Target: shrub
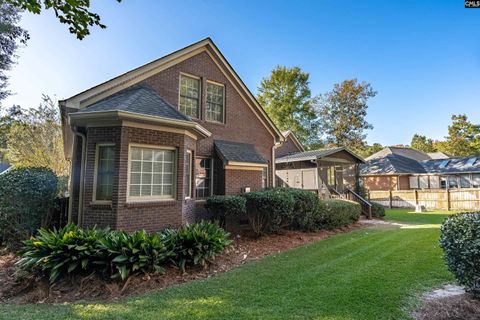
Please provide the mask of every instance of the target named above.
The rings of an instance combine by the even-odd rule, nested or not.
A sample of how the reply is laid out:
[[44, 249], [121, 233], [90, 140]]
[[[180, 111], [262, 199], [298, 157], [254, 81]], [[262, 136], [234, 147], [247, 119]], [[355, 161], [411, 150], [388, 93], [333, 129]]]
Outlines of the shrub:
[[454, 275], [459, 283], [465, 287], [467, 291], [471, 292], [475, 297], [480, 298], [480, 211], [473, 213], [466, 213], [453, 215], [446, 219], [441, 227], [440, 245], [444, 251], [444, 258], [449, 269]]
[[97, 246], [99, 239], [105, 236], [108, 230], [88, 229], [84, 230], [74, 225], [70, 224], [62, 228], [50, 230], [42, 229], [38, 230], [38, 235], [25, 241], [23, 249], [19, 252], [21, 257], [17, 264], [20, 269], [28, 271], [37, 271], [49, 277], [50, 282], [55, 282], [59, 277], [74, 273], [79, 273], [94, 270], [97, 252]]
[[169, 251], [174, 252], [171, 260], [174, 264], [180, 267], [184, 272], [186, 265], [204, 265], [213, 259], [216, 255], [224, 250], [231, 242], [229, 239], [229, 233], [213, 223], [203, 221], [196, 224], [188, 224], [178, 229], [166, 229], [160, 233], [160, 237], [165, 244]]
[[226, 216], [240, 216], [246, 213], [246, 201], [244, 197], [238, 196], [212, 196], [207, 199], [205, 207], [213, 216], [213, 219], [222, 227], [226, 227]]
[[250, 225], [255, 233], [259, 235], [265, 232], [277, 232], [282, 228], [288, 226], [292, 223], [293, 216], [294, 200], [293, 195], [281, 188], [274, 188], [256, 192], [252, 192], [243, 194], [247, 202], [247, 215]]
[[385, 208], [380, 204], [372, 202], [372, 216], [375, 217], [384, 217], [385, 215]]
[[104, 266], [104, 272], [111, 275], [111, 278], [120, 278], [124, 280], [132, 273], [137, 271], [148, 272], [152, 271], [159, 272], [163, 271], [161, 265], [170, 257], [174, 255], [172, 251], [167, 251], [166, 245], [162, 242], [161, 237], [157, 234], [149, 234], [143, 230], [129, 234], [121, 231], [109, 232], [103, 237], [98, 240], [95, 264]]
[[17, 248], [22, 239], [26, 239], [38, 229], [48, 223], [49, 214], [54, 206], [54, 200], [57, 195], [57, 187], [58, 179], [51, 170], [43, 168], [18, 168], [10, 171], [0, 176], [0, 240], [13, 249]]
[[40, 274], [48, 277], [52, 283], [62, 277], [74, 274], [96, 272], [114, 279], [120, 279], [124, 280], [131, 274], [137, 272], [163, 272], [162, 266], [169, 260], [184, 269], [186, 264], [199, 264], [203, 265], [230, 244], [228, 238], [229, 234], [215, 224], [204, 222], [198, 224], [187, 225], [179, 229], [168, 229], [161, 233], [149, 234], [144, 231], [138, 231], [131, 234], [121, 231], [113, 231], [106, 229], [83, 229], [71, 224], [59, 229], [48, 230], [44, 229], [38, 230], [38, 235], [25, 241], [23, 249], [19, 252], [21, 259], [16, 263], [20, 270]]
[[356, 221], [360, 218], [361, 212], [361, 208], [360, 204], [352, 201], [344, 200], [321, 200], [319, 203], [317, 208], [318, 212], [318, 229], [334, 229], [345, 226], [352, 223]]
[[319, 199], [315, 193], [308, 191], [300, 189], [290, 188], [285, 188], [284, 191], [292, 195], [294, 201], [292, 222], [290, 228], [305, 231], [314, 231], [318, 229], [318, 219], [319, 217], [317, 207], [318, 207]]

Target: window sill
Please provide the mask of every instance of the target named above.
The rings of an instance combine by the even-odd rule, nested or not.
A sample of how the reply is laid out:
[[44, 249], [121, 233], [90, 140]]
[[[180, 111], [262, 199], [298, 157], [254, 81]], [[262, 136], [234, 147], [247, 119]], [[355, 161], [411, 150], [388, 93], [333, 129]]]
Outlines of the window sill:
[[167, 206], [174, 206], [178, 203], [176, 199], [166, 199], [164, 200], [154, 200], [134, 201], [129, 201], [125, 203], [125, 207], [128, 208], [150, 207]]

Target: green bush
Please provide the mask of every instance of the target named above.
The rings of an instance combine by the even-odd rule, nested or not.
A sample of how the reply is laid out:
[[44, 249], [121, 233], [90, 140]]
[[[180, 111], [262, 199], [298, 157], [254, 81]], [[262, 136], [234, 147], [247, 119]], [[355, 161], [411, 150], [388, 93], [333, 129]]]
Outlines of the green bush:
[[246, 201], [244, 197], [238, 196], [217, 196], [219, 195], [210, 197], [206, 200], [205, 208], [212, 214], [214, 220], [222, 227], [226, 227], [226, 217], [240, 216], [246, 213]]
[[293, 210], [295, 202], [293, 195], [281, 188], [274, 188], [256, 192], [252, 192], [243, 194], [246, 200], [247, 206], [247, 216], [252, 230], [258, 235], [263, 233], [276, 232], [282, 228], [291, 225], [293, 218]]
[[165, 244], [169, 251], [173, 252], [172, 262], [184, 271], [186, 265], [204, 265], [213, 259], [215, 255], [223, 251], [231, 242], [229, 239], [229, 233], [213, 223], [203, 221], [196, 224], [188, 224], [178, 229], [166, 229], [160, 233], [161, 239]]
[[473, 213], [466, 213], [453, 215], [446, 219], [441, 227], [440, 245], [444, 252], [444, 258], [449, 269], [454, 275], [459, 283], [465, 287], [467, 291], [471, 292], [475, 297], [480, 298], [480, 211]]
[[316, 194], [312, 192], [306, 190], [291, 188], [286, 188], [282, 189], [290, 194], [291, 194], [294, 200], [293, 215], [292, 222], [290, 228], [297, 230], [308, 231], [313, 231], [318, 230], [318, 221], [319, 217], [317, 208], [320, 200]]
[[144, 231], [138, 231], [131, 234], [121, 231], [113, 231], [106, 229], [83, 229], [71, 224], [57, 230], [39, 229], [37, 235], [24, 242], [24, 248], [19, 252], [21, 259], [16, 263], [20, 270], [47, 276], [52, 283], [62, 277], [70, 275], [95, 272], [113, 279], [120, 279], [124, 280], [131, 274], [137, 272], [162, 272], [162, 265], [170, 261], [184, 269], [186, 264], [199, 264], [203, 265], [230, 244], [228, 238], [229, 234], [215, 224], [204, 222], [197, 224], [188, 225], [177, 229], [168, 229], [161, 233], [149, 234]]
[[16, 263], [20, 269], [28, 271], [37, 271], [48, 276], [51, 282], [56, 281], [59, 277], [74, 273], [89, 272], [94, 270], [97, 257], [97, 250], [98, 241], [108, 232], [107, 230], [89, 229], [84, 230], [74, 225], [70, 224], [62, 228], [50, 230], [42, 229], [38, 230], [38, 235], [29, 239], [24, 242], [24, 246], [19, 253], [22, 258]]
[[25, 239], [34, 234], [37, 229], [48, 224], [49, 215], [52, 211], [54, 205], [54, 201], [58, 193], [58, 179], [51, 170], [43, 168], [18, 168], [10, 171], [0, 176], [0, 240], [11, 248], [16, 249], [23, 239]]
[[175, 254], [168, 250], [158, 234], [149, 234], [142, 230], [130, 234], [121, 231], [107, 232], [104, 237], [98, 239], [95, 264], [104, 266], [104, 272], [111, 275], [111, 278], [120, 278], [124, 280], [132, 273], [137, 271], [148, 272], [154, 271], [159, 272], [163, 271], [161, 265], [170, 257]]
[[318, 229], [334, 229], [342, 227], [350, 224], [356, 221], [360, 218], [361, 212], [361, 208], [360, 204], [352, 201], [344, 200], [321, 200], [317, 208], [319, 217], [318, 218]]
[[385, 208], [380, 204], [372, 202], [372, 217], [384, 217], [385, 215]]

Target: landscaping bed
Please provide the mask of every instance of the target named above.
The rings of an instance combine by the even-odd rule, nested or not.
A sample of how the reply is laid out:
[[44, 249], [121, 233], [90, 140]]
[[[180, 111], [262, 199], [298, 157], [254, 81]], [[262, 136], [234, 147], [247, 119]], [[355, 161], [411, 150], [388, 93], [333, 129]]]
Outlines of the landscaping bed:
[[279, 234], [268, 234], [259, 238], [252, 235], [251, 230], [238, 228], [232, 232], [233, 244], [221, 254], [211, 263], [204, 267], [198, 266], [188, 267], [184, 273], [178, 268], [172, 266], [166, 267], [163, 275], [154, 273], [142, 274], [133, 274], [125, 281], [105, 281], [95, 274], [84, 276], [75, 276], [62, 279], [52, 285], [49, 284], [47, 279], [41, 279], [32, 277], [16, 282], [14, 277], [16, 257], [4, 250], [0, 254], [0, 302], [17, 304], [34, 303], [58, 303], [80, 301], [113, 300], [123, 297], [161, 289], [178, 284], [198, 279], [208, 278], [240, 266], [250, 261], [259, 259], [268, 255], [285, 251], [309, 243], [324, 239], [334, 234], [346, 232], [363, 227], [362, 223], [358, 222], [348, 226], [330, 231], [322, 231], [309, 233], [297, 231], [284, 231]]

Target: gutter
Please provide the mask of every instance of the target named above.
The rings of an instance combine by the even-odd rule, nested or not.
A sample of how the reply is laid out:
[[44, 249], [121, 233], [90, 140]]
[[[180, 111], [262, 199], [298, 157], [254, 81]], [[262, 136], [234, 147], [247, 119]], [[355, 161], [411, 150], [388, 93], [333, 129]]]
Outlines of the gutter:
[[[78, 131], [77, 127], [72, 126], [73, 133], [82, 140], [81, 156], [80, 173], [80, 186], [79, 193], [78, 214], [78, 218], [77, 223], [80, 227], [83, 223], [83, 209], [84, 187], [84, 178], [86, 166], [86, 160], [85, 162], [86, 154], [86, 136]], [[73, 193], [74, 192], [70, 192], [69, 206], [68, 215], [68, 222], [71, 223], [72, 221], [72, 211], [73, 197]], [[73, 182], [71, 185], [71, 191], [73, 191]], [[72, 173], [73, 171], [73, 160], [72, 162]], [[76, 150], [76, 148], [73, 149]], [[73, 180], [73, 174], [72, 177]]]

